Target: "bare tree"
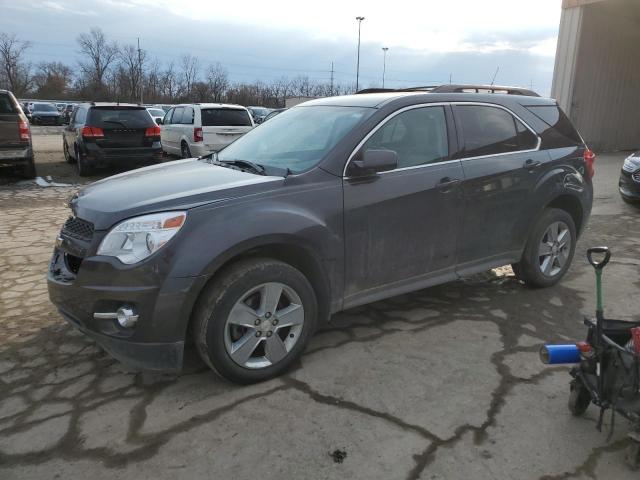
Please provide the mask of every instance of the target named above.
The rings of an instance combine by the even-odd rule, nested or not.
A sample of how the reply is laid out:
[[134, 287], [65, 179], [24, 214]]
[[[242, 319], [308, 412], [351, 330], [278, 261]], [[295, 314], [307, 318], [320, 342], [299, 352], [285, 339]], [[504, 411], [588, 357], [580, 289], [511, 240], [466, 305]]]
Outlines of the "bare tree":
[[161, 89], [163, 97], [168, 101], [173, 101], [176, 93], [177, 84], [173, 61], [169, 63], [169, 64], [162, 74], [161, 83]]
[[142, 49], [139, 51], [134, 45], [125, 45], [119, 52], [120, 65], [122, 70], [122, 74], [126, 77], [126, 81], [128, 93], [128, 97], [130, 101], [134, 101], [140, 98], [140, 88], [142, 88], [143, 78], [143, 70], [146, 59], [146, 52]]
[[15, 34], [0, 33], [0, 84], [6, 87], [19, 97], [28, 91], [30, 84], [30, 71], [31, 67], [23, 58], [26, 50], [31, 46], [30, 42], [19, 40]]
[[222, 102], [229, 86], [229, 81], [227, 72], [219, 62], [214, 65], [211, 65], [207, 71], [207, 80], [211, 96], [214, 102]]
[[80, 53], [85, 56], [85, 60], [80, 62], [80, 67], [89, 84], [93, 84], [95, 88], [102, 90], [105, 84], [105, 76], [118, 57], [119, 50], [116, 42], [109, 42], [100, 28], [94, 28], [88, 33], [83, 33], [79, 35], [77, 39], [80, 49]]
[[186, 54], [181, 57], [182, 88], [182, 95], [187, 98], [190, 96], [193, 84], [196, 80], [198, 74], [199, 66], [198, 58], [189, 54]]
[[36, 96], [43, 98], [63, 98], [67, 96], [69, 87], [71, 86], [72, 76], [72, 71], [70, 67], [60, 62], [42, 62], [38, 65], [36, 74], [32, 77]]

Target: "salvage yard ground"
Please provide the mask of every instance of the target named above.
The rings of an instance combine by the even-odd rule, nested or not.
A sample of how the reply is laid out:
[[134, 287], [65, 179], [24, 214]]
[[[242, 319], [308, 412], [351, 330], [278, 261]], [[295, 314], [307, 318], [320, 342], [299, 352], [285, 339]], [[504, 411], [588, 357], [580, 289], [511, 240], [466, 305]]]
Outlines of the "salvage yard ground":
[[[542, 290], [527, 289], [504, 269], [344, 312], [333, 317], [332, 324], [318, 333], [299, 364], [286, 376], [247, 388], [222, 381], [194, 361], [180, 377], [135, 372], [125, 368], [64, 323], [47, 299], [45, 275], [54, 239], [68, 212], [65, 203], [78, 186], [44, 188], [4, 177], [0, 182], [0, 269], [0, 479], [165, 479], [182, 478], [345, 479], [552, 479], [569, 478], [636, 479], [623, 463], [627, 425], [619, 418], [612, 439], [607, 443], [609, 416], [602, 434], [596, 431], [597, 410], [591, 406], [584, 418], [573, 418], [566, 407], [569, 378], [565, 367], [544, 368], [537, 359], [539, 343], [581, 340], [584, 336], [583, 315], [590, 315], [595, 307], [593, 271], [582, 255], [588, 246], [608, 244], [614, 255], [604, 274], [606, 313], [612, 317], [638, 320], [640, 210], [622, 203], [615, 188], [624, 154], [601, 155], [597, 161], [596, 196], [591, 222], [580, 241], [571, 271], [558, 287]], [[38, 173], [57, 182], [79, 184], [72, 167], [63, 162], [59, 132], [34, 128]]]

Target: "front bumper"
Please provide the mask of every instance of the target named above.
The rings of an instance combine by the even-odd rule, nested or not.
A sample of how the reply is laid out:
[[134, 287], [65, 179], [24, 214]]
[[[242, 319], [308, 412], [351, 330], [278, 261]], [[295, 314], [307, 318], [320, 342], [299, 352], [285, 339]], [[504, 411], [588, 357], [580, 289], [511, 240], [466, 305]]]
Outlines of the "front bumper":
[[[622, 196], [627, 199], [640, 201], [640, 171], [632, 173], [626, 172], [625, 170], [621, 170], [619, 181], [619, 191]], [[639, 180], [633, 179], [635, 174]]]
[[[162, 371], [177, 371], [181, 369], [188, 322], [197, 295], [206, 281], [205, 277], [163, 277], [158, 266], [148, 262], [138, 266], [128, 266], [120, 263], [117, 259], [99, 256], [77, 257], [70, 252], [78, 253], [77, 245], [72, 245], [73, 240], [65, 239], [54, 250], [47, 278], [50, 299], [66, 320], [94, 340], [119, 361], [137, 368]], [[124, 328], [114, 319], [95, 319], [94, 313], [114, 312], [122, 305], [132, 307], [140, 317], [133, 328]]]

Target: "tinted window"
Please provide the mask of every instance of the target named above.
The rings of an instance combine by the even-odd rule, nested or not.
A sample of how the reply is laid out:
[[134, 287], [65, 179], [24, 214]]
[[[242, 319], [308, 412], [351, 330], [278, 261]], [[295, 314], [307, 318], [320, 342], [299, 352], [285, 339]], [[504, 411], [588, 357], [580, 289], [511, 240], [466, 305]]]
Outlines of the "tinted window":
[[74, 123], [80, 124], [84, 124], [86, 119], [86, 115], [87, 111], [86, 108], [78, 108], [78, 110], [76, 111]]
[[18, 113], [18, 109], [9, 95], [5, 94], [0, 94], [0, 114], [5, 114]]
[[559, 107], [552, 105], [546, 106], [531, 106], [525, 107], [539, 118], [551, 128], [542, 133], [543, 138], [551, 136], [550, 140], [553, 142], [554, 146], [566, 146], [568, 141], [569, 144], [581, 144], [582, 141], [578, 133], [562, 110]]
[[94, 108], [90, 110], [88, 117], [88, 123], [92, 126], [104, 128], [145, 128], [155, 124], [154, 123], [149, 113], [144, 109], [122, 108]]
[[[182, 114], [181, 123], [184, 124], [193, 124], [194, 115], [194, 111], [193, 108], [189, 107], [184, 107]], [[175, 120], [174, 121], [174, 123], [178, 123]]]
[[244, 110], [223, 108], [209, 108], [207, 109], [202, 109], [201, 114], [202, 126], [251, 126], [251, 121], [248, 112]]
[[150, 114], [156, 117], [163, 117], [165, 114], [164, 110], [160, 109], [149, 109], [147, 110], [151, 113]]
[[449, 154], [448, 149], [448, 139], [445, 115], [443, 107], [427, 107], [423, 108], [413, 109], [397, 115], [388, 121], [370, 137], [364, 145], [362, 150], [371, 149], [383, 149], [396, 151], [398, 157], [398, 167], [401, 168], [431, 163], [446, 160]]
[[35, 103], [33, 106], [33, 111], [50, 112], [57, 112], [57, 108], [54, 105], [50, 104], [39, 103]]
[[174, 124], [180, 124], [182, 120], [182, 113], [184, 109], [183, 107], [176, 107], [171, 118], [171, 123]]
[[536, 136], [512, 115], [505, 110], [495, 107], [472, 105], [457, 105], [456, 111], [464, 139], [464, 157], [471, 157], [505, 153], [535, 148], [537, 144]]

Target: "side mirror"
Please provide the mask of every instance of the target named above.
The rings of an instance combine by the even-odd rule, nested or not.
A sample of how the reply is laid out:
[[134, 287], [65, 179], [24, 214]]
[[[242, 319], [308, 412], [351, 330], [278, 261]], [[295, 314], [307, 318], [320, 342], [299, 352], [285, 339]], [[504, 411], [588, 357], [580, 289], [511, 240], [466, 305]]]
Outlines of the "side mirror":
[[360, 158], [351, 162], [348, 172], [350, 176], [367, 176], [374, 175], [381, 172], [397, 169], [398, 160], [396, 151], [390, 150], [379, 150], [369, 149], [360, 154]]
[[163, 120], [162, 118], [158, 118], [157, 117], [156, 122], [158, 125], [162, 125], [163, 124]]

